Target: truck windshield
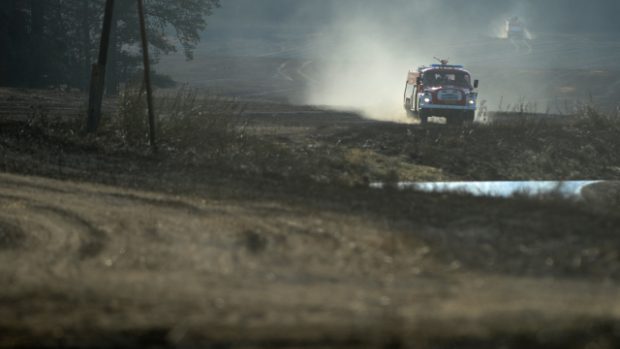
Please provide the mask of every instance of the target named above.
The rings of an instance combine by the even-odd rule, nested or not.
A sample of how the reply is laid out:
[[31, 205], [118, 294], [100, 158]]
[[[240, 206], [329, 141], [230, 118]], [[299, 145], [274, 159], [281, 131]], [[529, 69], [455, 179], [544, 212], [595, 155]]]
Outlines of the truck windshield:
[[458, 71], [443, 71], [437, 70], [435, 71], [429, 71], [424, 73], [423, 80], [424, 85], [431, 87], [433, 86], [450, 85], [462, 87], [471, 87], [471, 79], [469, 74], [464, 72]]

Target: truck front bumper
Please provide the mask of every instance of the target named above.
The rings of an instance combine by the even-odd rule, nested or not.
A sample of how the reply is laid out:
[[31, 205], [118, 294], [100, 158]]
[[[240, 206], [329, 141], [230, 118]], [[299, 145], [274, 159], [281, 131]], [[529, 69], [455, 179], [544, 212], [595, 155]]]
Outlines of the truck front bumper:
[[469, 106], [465, 105], [445, 105], [429, 104], [425, 104], [420, 106], [420, 110], [433, 110], [435, 111], [440, 110], [461, 111], [476, 111], [477, 107], [476, 105]]

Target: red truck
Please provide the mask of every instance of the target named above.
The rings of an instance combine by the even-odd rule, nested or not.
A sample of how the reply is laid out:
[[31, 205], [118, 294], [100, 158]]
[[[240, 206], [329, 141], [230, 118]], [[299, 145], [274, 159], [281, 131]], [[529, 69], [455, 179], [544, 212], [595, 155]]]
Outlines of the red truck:
[[441, 64], [434, 64], [430, 66], [423, 66], [414, 71], [409, 72], [404, 94], [404, 106], [409, 116], [419, 118], [421, 123], [426, 124], [430, 116], [445, 117], [448, 124], [460, 124], [474, 121], [477, 105], [478, 94], [476, 90], [479, 84], [478, 79], [472, 82], [471, 74], [460, 65], [449, 65], [447, 61], [441, 59]]
[[517, 16], [511, 18], [506, 21], [506, 36], [508, 39], [523, 40], [527, 39], [526, 31], [525, 27], [523, 23]]

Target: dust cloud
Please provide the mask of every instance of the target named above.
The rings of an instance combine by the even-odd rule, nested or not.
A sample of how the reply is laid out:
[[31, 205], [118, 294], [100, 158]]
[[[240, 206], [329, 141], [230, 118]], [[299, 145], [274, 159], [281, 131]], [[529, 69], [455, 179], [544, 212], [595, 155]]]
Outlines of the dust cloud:
[[[620, 10], [620, 0], [596, 0], [586, 3], [576, 0], [467, 0], [393, 0], [389, 1], [363, 0], [222, 0], [222, 6], [209, 21], [209, 26], [196, 53], [196, 61], [188, 63], [181, 57], [162, 57], [157, 70], [178, 80], [236, 97], [283, 101], [294, 104], [311, 104], [358, 111], [369, 117], [385, 120], [407, 121], [401, 104], [407, 71], [435, 62], [433, 57], [445, 58], [454, 64], [463, 64], [480, 83], [480, 101], [484, 100], [489, 110], [511, 110], [526, 105], [533, 112], [567, 113], [570, 106], [591, 95], [601, 103], [617, 106], [618, 69], [620, 32], [614, 17]], [[531, 34], [526, 40], [506, 39], [505, 20], [518, 15]]]
[[[585, 45], [591, 31], [611, 31], [607, 25], [609, 17], [604, 15], [605, 8], [619, 6], [604, 0], [595, 1], [599, 6], [584, 7], [571, 0], [562, 2], [508, 1], [503, 2], [480, 0], [473, 1], [427, 0], [414, 1], [394, 0], [388, 3], [363, 0], [342, 0], [331, 6], [330, 22], [314, 40], [315, 54], [314, 61], [317, 66], [316, 83], [308, 88], [306, 103], [358, 110], [369, 117], [386, 120], [407, 120], [402, 109], [402, 96], [407, 72], [420, 66], [434, 63], [433, 57], [448, 58], [453, 64], [464, 64], [471, 72], [473, 77], [481, 80], [480, 96], [490, 110], [526, 110], [532, 112], [567, 112], [570, 106], [579, 103], [578, 87], [571, 74], [576, 69], [600, 68], [602, 61], [590, 46], [599, 45], [601, 50], [608, 50], [609, 44], [604, 42]], [[517, 15], [526, 26], [525, 39], [507, 39], [506, 34], [506, 20]], [[542, 31], [544, 37], [538, 38], [536, 30]], [[607, 61], [618, 56], [613, 52]]]
[[462, 42], [473, 42], [477, 37], [485, 36], [489, 28], [488, 21], [480, 21], [476, 19], [484, 8], [478, 5], [447, 5], [445, 1], [415, 1], [394, 0], [387, 4], [368, 1], [343, 1], [332, 7], [332, 22], [326, 29], [324, 35], [317, 38], [317, 45], [318, 82], [309, 89], [306, 103], [359, 110], [368, 117], [384, 120], [409, 121], [402, 107], [402, 98], [407, 72], [420, 66], [434, 63], [434, 57], [450, 59], [454, 63], [463, 63]]
[[317, 47], [321, 51], [330, 53], [321, 60], [315, 60], [319, 63], [317, 81], [308, 91], [307, 103], [357, 110], [372, 118], [395, 120], [404, 120], [401, 98], [407, 70], [414, 67], [410, 56], [399, 52], [400, 40], [394, 33], [364, 18], [360, 17], [342, 22], [329, 37], [319, 37]]
[[[407, 121], [402, 105], [402, 96], [407, 72], [420, 64], [429, 62], [432, 56], [425, 58], [423, 52], [417, 53], [415, 47], [424, 41], [416, 35], [415, 24], [421, 19], [419, 15], [412, 17], [400, 12], [412, 8], [411, 2], [397, 0], [388, 4], [374, 5], [367, 1], [356, 2], [346, 1], [333, 6], [332, 21], [324, 34], [316, 39], [318, 70], [317, 82], [308, 90], [307, 103], [339, 108], [354, 109], [371, 118], [396, 121]], [[431, 10], [431, 1], [420, 1], [415, 6], [421, 11], [427, 12]]]

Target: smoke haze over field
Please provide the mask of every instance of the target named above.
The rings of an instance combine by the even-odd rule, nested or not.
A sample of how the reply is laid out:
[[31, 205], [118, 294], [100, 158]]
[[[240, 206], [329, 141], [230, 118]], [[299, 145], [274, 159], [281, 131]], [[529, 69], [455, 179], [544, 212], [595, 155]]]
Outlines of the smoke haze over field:
[[434, 56], [459, 59], [458, 48], [454, 46], [453, 36], [462, 36], [462, 41], [470, 42], [486, 31], [488, 23], [475, 20], [477, 14], [469, 2], [453, 2], [452, 6], [439, 1], [427, 0], [413, 2], [405, 0], [393, 0], [387, 5], [381, 2], [344, 0], [332, 5], [332, 21], [326, 29], [327, 35], [317, 38], [316, 60], [320, 62], [318, 83], [310, 88], [307, 103], [357, 109], [374, 118], [393, 119], [403, 118], [402, 103], [402, 93], [406, 72], [418, 65], [431, 63]]
[[[327, 34], [317, 39], [316, 61], [320, 61], [318, 83], [309, 90], [308, 103], [360, 109], [372, 117], [393, 119], [402, 116], [402, 93], [406, 72], [419, 65], [432, 63], [434, 57], [451, 58], [453, 62], [467, 65], [475, 76], [483, 80], [481, 91], [483, 98], [494, 107], [502, 103], [514, 105], [521, 103], [531, 103], [530, 108], [549, 109], [551, 102], [556, 96], [545, 85], [549, 77], [544, 74], [512, 74], [506, 78], [487, 71], [489, 66], [496, 68], [552, 69], [562, 58], [570, 68], [570, 57], [560, 57], [566, 53], [562, 51], [539, 53], [530, 52], [528, 47], [518, 48], [518, 53], [510, 43], [497, 47], [489, 45], [489, 38], [496, 37], [506, 18], [516, 15], [532, 21], [532, 30], [537, 27], [549, 30], [555, 23], [562, 24], [569, 17], [581, 25], [569, 29], [577, 31], [586, 29], [576, 7], [556, 7], [551, 13], [544, 5], [523, 1], [506, 2], [482, 1], [392, 0], [388, 5], [383, 2], [345, 0], [331, 6], [331, 21], [326, 29]], [[592, 21], [590, 29], [606, 27], [600, 17]], [[551, 15], [542, 20], [539, 16], [541, 11]], [[574, 62], [576, 68], [580, 62]]]
[[[620, 2], [615, 0], [595, 0], [588, 2], [572, 0], [518, 0], [508, 1], [486, 0], [392, 0], [388, 1], [366, 0], [320, 0], [306, 1], [284, 0], [224, 0], [222, 9], [213, 16], [203, 44], [203, 54], [280, 59], [279, 69], [269, 74], [304, 87], [303, 98], [296, 98], [296, 102], [360, 109], [371, 116], [392, 119], [402, 116], [402, 91], [407, 70], [433, 62], [433, 57], [450, 58], [452, 62], [466, 65], [481, 82], [481, 95], [494, 109], [502, 99], [505, 106], [525, 101], [536, 105], [543, 112], [560, 98], [573, 98], [568, 92], [575, 90], [566, 72], [559, 76], [555, 69], [582, 69], [596, 71], [603, 69], [618, 69], [620, 30], [615, 17], [620, 11]], [[516, 15], [523, 19], [536, 40], [522, 44], [498, 39], [505, 20]], [[290, 68], [296, 60], [300, 68], [290, 72], [282, 71]], [[236, 69], [244, 69], [239, 62]]]
[[579, 32], [612, 31], [620, 33], [616, 17], [620, 9], [620, 2], [613, 0], [501, 0], [412, 0], [408, 1], [394, 0], [381, 1], [375, 0], [315, 0], [311, 1], [293, 0], [222, 0], [222, 8], [211, 20], [212, 24], [218, 26], [227, 25], [234, 27], [269, 25], [273, 26], [292, 25], [306, 25], [318, 27], [336, 20], [342, 12], [363, 13], [374, 16], [378, 21], [396, 13], [415, 18], [446, 18], [457, 19], [452, 25], [471, 25], [472, 21], [484, 28], [487, 18], [516, 11], [521, 15], [527, 15], [532, 26], [542, 31]]

